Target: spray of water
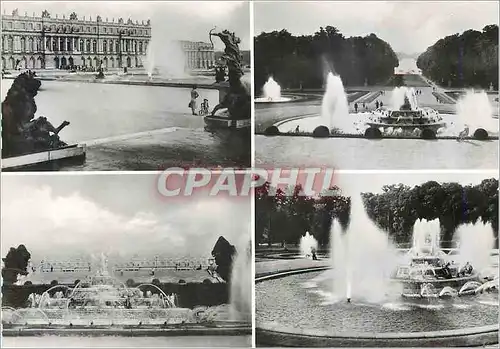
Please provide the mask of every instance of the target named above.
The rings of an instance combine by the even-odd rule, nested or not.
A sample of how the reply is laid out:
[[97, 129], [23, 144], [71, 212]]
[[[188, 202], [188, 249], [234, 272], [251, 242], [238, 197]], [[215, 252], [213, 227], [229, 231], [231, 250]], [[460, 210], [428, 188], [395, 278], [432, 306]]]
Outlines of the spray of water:
[[475, 224], [467, 224], [459, 226], [454, 235], [454, 240], [459, 242], [459, 251], [458, 256], [454, 257], [458, 263], [463, 264], [469, 262], [476, 270], [480, 271], [490, 266], [491, 265], [490, 256], [491, 251], [494, 247], [494, 237], [491, 225], [479, 222]]
[[318, 243], [314, 236], [312, 235], [308, 232], [307, 231], [305, 235], [301, 237], [300, 242], [300, 252], [301, 256], [311, 255], [311, 251], [314, 250], [312, 249], [317, 250], [318, 246]]
[[493, 109], [486, 93], [487, 92], [470, 90], [461, 98], [456, 102], [456, 111], [460, 124], [468, 125], [472, 133], [479, 128], [483, 128], [489, 131], [498, 132], [498, 120], [493, 119]]
[[329, 128], [330, 129], [335, 128], [342, 131], [350, 130], [353, 126], [352, 120], [350, 120], [349, 115], [348, 101], [341, 78], [329, 72], [327, 76], [326, 87], [325, 93], [323, 97], [321, 109], [321, 124]]
[[251, 266], [252, 260], [251, 243], [246, 237], [237, 245], [237, 252], [234, 258], [231, 273], [230, 298], [230, 315], [232, 320], [241, 321], [251, 321], [252, 307], [251, 297], [252, 287], [252, 281]]
[[269, 100], [279, 100], [281, 97], [281, 88], [279, 84], [272, 78], [274, 77], [269, 77], [268, 81], [264, 84], [263, 89], [264, 97]]
[[395, 110], [399, 110], [402, 105], [403, 105], [405, 101], [405, 97], [408, 98], [412, 110], [416, 110], [418, 107], [416, 95], [414, 88], [402, 87], [397, 87], [392, 91], [391, 98], [391, 109]]
[[390, 277], [398, 261], [397, 251], [389, 239], [385, 232], [381, 231], [367, 216], [360, 192], [354, 192], [350, 194], [351, 202], [351, 217], [348, 229], [344, 233], [338, 223], [332, 224], [331, 233], [331, 249], [333, 268], [333, 290], [335, 295], [343, 295], [347, 298], [377, 303], [383, 301], [387, 296], [391, 287]]
[[413, 230], [412, 243], [412, 247], [410, 251], [410, 254], [418, 256], [421, 255], [437, 255], [440, 251], [440, 223], [438, 219], [436, 219], [431, 221], [423, 220], [416, 221]]
[[185, 56], [180, 42], [172, 40], [170, 41], [165, 41], [164, 38], [158, 37], [157, 40], [155, 35], [152, 35], [152, 39], [148, 47], [145, 65], [150, 80], [157, 72], [161, 77], [177, 78], [186, 76]]

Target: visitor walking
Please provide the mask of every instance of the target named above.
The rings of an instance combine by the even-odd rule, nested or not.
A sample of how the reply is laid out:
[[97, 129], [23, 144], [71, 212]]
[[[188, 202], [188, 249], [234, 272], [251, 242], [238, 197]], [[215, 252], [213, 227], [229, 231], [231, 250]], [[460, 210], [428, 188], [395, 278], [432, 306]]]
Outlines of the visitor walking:
[[190, 94], [191, 96], [191, 100], [189, 104], [189, 108], [190, 107], [192, 111], [192, 115], [197, 115], [196, 108], [197, 110], [197, 101], [196, 101], [199, 96], [199, 93], [197, 92], [197, 88], [198, 87], [194, 86], [193, 87]]
[[381, 100], [379, 105], [381, 109], [383, 107], [383, 103]]
[[379, 107], [379, 104], [378, 99], [375, 104], [376, 105], [376, 109], [380, 108]]
[[358, 111], [358, 105], [356, 102], [354, 105], [355, 112], [357, 113]]

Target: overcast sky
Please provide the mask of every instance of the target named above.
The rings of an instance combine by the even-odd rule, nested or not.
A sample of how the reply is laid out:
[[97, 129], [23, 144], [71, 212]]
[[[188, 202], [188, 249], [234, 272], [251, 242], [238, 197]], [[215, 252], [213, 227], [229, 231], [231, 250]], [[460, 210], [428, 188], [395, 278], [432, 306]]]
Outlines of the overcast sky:
[[[157, 174], [109, 175], [66, 175], [2, 175], [1, 200], [2, 204], [1, 217], [2, 258], [10, 247], [24, 243], [35, 259], [60, 255], [73, 255], [89, 253], [120, 253], [125, 256], [137, 254], [148, 257], [158, 254], [176, 256], [208, 257], [219, 236], [225, 236], [228, 241], [237, 246], [250, 240], [250, 197], [229, 199], [220, 197], [209, 197], [202, 193], [190, 198], [167, 199], [157, 194]], [[57, 250], [67, 249], [67, 253], [58, 254]]]
[[[54, 18], [56, 14], [61, 18], [64, 14], [67, 19], [74, 10], [81, 19], [84, 15], [87, 19], [91, 16], [94, 20], [99, 14], [105, 21], [107, 17], [110, 21], [114, 17], [115, 21], [121, 17], [125, 19], [131, 18], [134, 22], [151, 19], [153, 38], [201, 41], [208, 41], [208, 33], [215, 25], [219, 30], [228, 29], [235, 32], [241, 39], [240, 48], [246, 50], [250, 48], [250, 31], [249, 4], [241, 1], [212, 1], [206, 2], [188, 1], [166, 2], [132, 1], [101, 1], [97, 2], [83, 1], [59, 1], [47, 2], [43, 1], [25, 2], [14, 2], [2, 1], [2, 13], [10, 14], [14, 9], [18, 8], [20, 16], [26, 13], [31, 17], [34, 11], [38, 17], [46, 8]], [[217, 50], [224, 48], [217, 37], [214, 41]]]
[[369, 1], [359, 2], [353, 1], [317, 2], [258, 2], [254, 4], [255, 22], [254, 31], [257, 36], [260, 32], [286, 29], [294, 35], [312, 34], [318, 30], [321, 26], [325, 27], [329, 25], [336, 27], [346, 36], [363, 36], [374, 33], [382, 39], [390, 43], [395, 52], [402, 52], [410, 54], [422, 52], [442, 37], [462, 32], [469, 29], [481, 30], [485, 25], [498, 24], [499, 1], [450, 1], [444, 2], [422, 1]]

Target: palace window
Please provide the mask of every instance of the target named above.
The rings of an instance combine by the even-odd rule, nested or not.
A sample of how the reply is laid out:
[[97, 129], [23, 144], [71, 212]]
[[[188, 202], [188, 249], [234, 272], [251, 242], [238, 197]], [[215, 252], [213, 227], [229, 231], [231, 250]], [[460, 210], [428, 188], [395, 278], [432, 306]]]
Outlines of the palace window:
[[24, 37], [21, 37], [21, 41], [20, 39], [21, 45], [21, 51], [24, 52], [26, 51], [26, 41]]
[[65, 44], [65, 40], [64, 38], [60, 38], [59, 41], [59, 50], [61, 51], [65, 51], [66, 49]]
[[37, 30], [41, 30], [41, 25], [39, 22], [37, 25]]
[[23, 21], [23, 23], [21, 23], [21, 29], [24, 29], [22, 30], [26, 29], [26, 25]]
[[142, 50], [143, 48], [142, 42], [139, 42], [139, 52], [141, 53], [144, 51]]
[[106, 53], [107, 53], [107, 41], [103, 41], [103, 52]]
[[86, 27], [86, 31], [90, 33], [90, 27]]
[[90, 52], [91, 50], [91, 45], [90, 40], [86, 40], [86, 52]]
[[111, 39], [109, 42], [109, 49], [110, 53], [113, 53], [113, 42]]
[[7, 25], [8, 29], [12, 29], [13, 27], [13, 26], [12, 22], [8, 22]]
[[104, 34], [105, 33], [107, 32], [107, 28], [105, 26], [103, 29]]
[[57, 39], [53, 38], [55, 39], [52, 39], [52, 51], [57, 51]]
[[85, 40], [81, 39], [79, 41], [79, 51], [82, 52], [84, 51], [84, 41]]
[[29, 38], [28, 41], [28, 52], [33, 52], [34, 50], [34, 45], [33, 47], [34, 42], [32, 38]]
[[97, 31], [96, 27], [93, 27], [93, 33], [96, 33]]
[[116, 49], [117, 54], [119, 51], [120, 53], [120, 44], [118, 40], [117, 39], [115, 47]]
[[13, 39], [14, 38], [10, 37], [8, 39], [8, 50], [12, 52], [13, 50]]
[[93, 40], [92, 47], [92, 49], [94, 53], [97, 52], [97, 41], [95, 40]]
[[32, 30], [33, 30], [33, 23], [30, 23], [29, 25], [29, 29]]

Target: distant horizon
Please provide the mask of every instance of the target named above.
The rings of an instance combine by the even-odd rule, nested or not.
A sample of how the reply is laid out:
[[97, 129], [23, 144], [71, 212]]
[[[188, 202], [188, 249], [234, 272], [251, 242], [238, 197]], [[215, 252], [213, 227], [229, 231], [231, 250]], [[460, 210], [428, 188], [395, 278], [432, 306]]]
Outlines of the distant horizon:
[[284, 2], [272, 2], [260, 1], [254, 3], [255, 22], [254, 35], [284, 28], [294, 35], [311, 35], [321, 27], [331, 26], [335, 27], [346, 37], [364, 36], [374, 33], [379, 38], [389, 43], [395, 52], [403, 52], [408, 54], [421, 53], [431, 46], [441, 38], [463, 32], [469, 29], [480, 30], [488, 25], [499, 24], [499, 1], [476, 1], [472, 2], [458, 1], [358, 1], [328, 1], [311, 3], [302, 1]]
[[[390, 44], [394, 51], [398, 57], [405, 56], [401, 58], [414, 57], [416, 60], [417, 56], [425, 52], [428, 48], [432, 46], [438, 41], [446, 37], [456, 35], [460, 35], [469, 30], [482, 31], [480, 30], [471, 28], [469, 29], [464, 29], [463, 31], [454, 33], [448, 34], [438, 39], [432, 44], [422, 51], [417, 52], [417, 51], [413, 52], [397, 51], [392, 47], [391, 43], [385, 40], [375, 33], [368, 33], [364, 35], [347, 36], [338, 28], [333, 25], [327, 25], [325, 26], [319, 26], [316, 31], [306, 34], [293, 34], [290, 30], [286, 28], [270, 30], [271, 31], [264, 31], [260, 33], [255, 35], [254, 38], [264, 33], [269, 34], [267, 33], [278, 32], [284, 30], [288, 32], [295, 37], [308, 36], [312, 36], [322, 28], [326, 28], [328, 26], [334, 27], [338, 29], [340, 33], [346, 38], [359, 37], [366, 37], [373, 34], [377, 36], [380, 39]], [[491, 24], [486, 24], [483, 28], [489, 25], [494, 25], [498, 26], [498, 23], [493, 23]]]

